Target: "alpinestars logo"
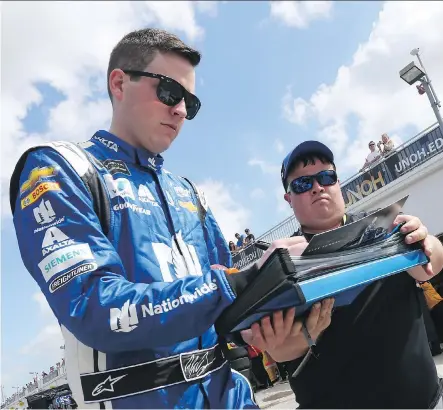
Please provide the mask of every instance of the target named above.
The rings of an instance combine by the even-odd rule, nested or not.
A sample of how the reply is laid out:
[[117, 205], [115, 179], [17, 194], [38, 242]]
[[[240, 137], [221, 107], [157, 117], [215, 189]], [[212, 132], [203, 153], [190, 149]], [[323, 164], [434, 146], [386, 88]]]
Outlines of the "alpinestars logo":
[[[200, 287], [195, 289], [194, 293], [184, 294], [175, 299], [168, 298], [157, 305], [150, 303], [147, 305], [142, 304], [141, 309], [143, 318], [167, 313], [175, 309], [184, 304], [193, 303], [198, 299], [217, 290], [218, 288], [216, 283], [205, 283]], [[110, 308], [110, 326], [112, 331], [119, 332], [130, 332], [136, 328], [139, 323], [136, 305], [127, 300], [121, 309], [115, 308]]]
[[35, 208], [33, 210], [34, 216], [37, 223], [43, 225], [49, 223], [51, 223], [56, 217], [56, 215], [49, 200], [42, 200], [39, 205]]
[[102, 382], [97, 385], [92, 392], [92, 396], [97, 396], [106, 391], [113, 392], [114, 392], [114, 384], [116, 383], [123, 378], [127, 376], [127, 374], [118, 377], [112, 378], [111, 374]]

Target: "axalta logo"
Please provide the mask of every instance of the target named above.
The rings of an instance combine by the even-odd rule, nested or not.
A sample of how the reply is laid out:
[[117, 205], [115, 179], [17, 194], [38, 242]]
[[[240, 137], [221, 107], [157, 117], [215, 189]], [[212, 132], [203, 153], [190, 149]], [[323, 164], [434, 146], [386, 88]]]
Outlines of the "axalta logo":
[[42, 252], [43, 256], [44, 256], [58, 249], [74, 244], [74, 241], [64, 234], [59, 228], [55, 227], [49, 227], [46, 232], [42, 244]]
[[[143, 319], [150, 315], [150, 317], [170, 312], [182, 305], [192, 303], [205, 295], [216, 291], [218, 288], [216, 283], [210, 282], [212, 283], [204, 283], [201, 287], [195, 288], [194, 293], [190, 293], [184, 294], [174, 299], [167, 298], [167, 299], [158, 304], [149, 303], [147, 306], [143, 304], [140, 306]], [[110, 308], [110, 326], [112, 331], [119, 332], [129, 332], [135, 329], [139, 323], [139, 318], [136, 304], [131, 304], [128, 299], [124, 304], [121, 309], [115, 308]]]
[[52, 166], [46, 166], [48, 167], [37, 168], [39, 167], [34, 168], [30, 173], [27, 180], [21, 185], [20, 190], [20, 194], [22, 194], [29, 190], [33, 189], [37, 184], [39, 182], [44, 178], [55, 176], [57, 172], [57, 168]]
[[21, 208], [23, 209], [33, 203], [37, 200], [48, 191], [60, 190], [60, 184], [56, 182], [44, 182], [46, 183], [42, 183], [35, 188], [30, 194], [21, 200]]
[[124, 209], [129, 209], [137, 213], [139, 213], [147, 215], [151, 215], [151, 211], [149, 209], [145, 209], [141, 207], [134, 204], [128, 202], [124, 202], [124, 203], [117, 204], [113, 206], [113, 210], [116, 211], [120, 211]]
[[110, 149], [115, 150], [113, 151], [118, 152], [118, 145], [112, 141], [106, 139], [102, 137], [96, 136], [93, 137], [93, 138], [99, 141], [105, 146]]

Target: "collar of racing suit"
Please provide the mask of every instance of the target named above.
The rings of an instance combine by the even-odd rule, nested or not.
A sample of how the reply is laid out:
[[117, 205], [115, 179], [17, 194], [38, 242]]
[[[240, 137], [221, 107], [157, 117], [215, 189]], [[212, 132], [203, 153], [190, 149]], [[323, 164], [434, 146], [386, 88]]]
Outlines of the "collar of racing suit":
[[156, 155], [143, 148], [136, 148], [109, 132], [104, 130], [100, 130], [95, 133], [90, 141], [95, 143], [98, 141], [102, 143], [108, 150], [110, 157], [122, 160], [129, 163], [132, 163], [146, 167], [158, 172], [162, 169], [164, 158], [160, 155]]

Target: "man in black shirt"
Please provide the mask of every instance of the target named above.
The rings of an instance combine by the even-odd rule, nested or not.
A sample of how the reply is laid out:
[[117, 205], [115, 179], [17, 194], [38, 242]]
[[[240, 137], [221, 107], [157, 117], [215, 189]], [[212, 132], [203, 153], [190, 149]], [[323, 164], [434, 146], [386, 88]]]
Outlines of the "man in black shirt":
[[[268, 352], [278, 362], [288, 362], [290, 374], [297, 373], [289, 379], [300, 408], [433, 408], [441, 406], [442, 385], [438, 377], [428, 344], [416, 282], [428, 280], [443, 267], [443, 247], [438, 239], [430, 235], [418, 218], [407, 215], [398, 215], [394, 223], [406, 222], [402, 229], [408, 243], [422, 242], [425, 253], [430, 257], [431, 263], [387, 278], [382, 281], [370, 285], [348, 306], [339, 308], [333, 311], [329, 327], [320, 329], [307, 323], [307, 333], [302, 334], [290, 330], [291, 326], [296, 326], [284, 320], [281, 312], [274, 313], [272, 323], [268, 317], [241, 334], [246, 342]], [[267, 252], [272, 252], [276, 247], [292, 245], [300, 247], [300, 254], [314, 234], [337, 228], [365, 215], [346, 214], [344, 202], [335, 170], [333, 153], [326, 146], [316, 141], [306, 141], [295, 148], [285, 159], [282, 168], [282, 180], [285, 190], [285, 199], [292, 208], [301, 228], [290, 238], [273, 244]], [[317, 343], [314, 354], [309, 354], [308, 341]]]

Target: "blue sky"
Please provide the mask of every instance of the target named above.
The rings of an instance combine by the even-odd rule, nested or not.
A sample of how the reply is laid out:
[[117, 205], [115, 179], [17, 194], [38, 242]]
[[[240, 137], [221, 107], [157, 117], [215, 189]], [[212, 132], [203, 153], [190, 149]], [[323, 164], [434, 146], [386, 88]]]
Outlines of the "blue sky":
[[[342, 180], [351, 175], [363, 164], [368, 140], [388, 132], [398, 144], [435, 121], [428, 103], [398, 78], [398, 71], [412, 60], [408, 50], [419, 46], [436, 88], [443, 91], [442, 56], [438, 51], [443, 45], [443, 4], [434, 1], [424, 6], [416, 2], [312, 2], [301, 4], [297, 2], [264, 2], [193, 2], [135, 3], [53, 4], [38, 5], [4, 3], [3, 8], [4, 20], [2, 68], [4, 78], [2, 102], [2, 225], [1, 230], [2, 380], [7, 396], [13, 392], [12, 386], [23, 385], [31, 379], [29, 372], [46, 370], [61, 357], [60, 340], [56, 324], [39, 290], [21, 262], [6, 196], [9, 177], [20, 152], [33, 143], [53, 139], [87, 140], [95, 129], [108, 128], [111, 110], [106, 93], [105, 71], [110, 49], [127, 31], [146, 26], [170, 29], [202, 51], [203, 59], [197, 70], [197, 92], [204, 105], [195, 120], [187, 122], [172, 148], [164, 154], [166, 169], [190, 178], [203, 187], [227, 239], [247, 227], [258, 236], [291, 214], [285, 205], [279, 175], [281, 161], [289, 150], [304, 139], [320, 139], [335, 150]], [[94, 12], [102, 15], [101, 19], [93, 18]]]

